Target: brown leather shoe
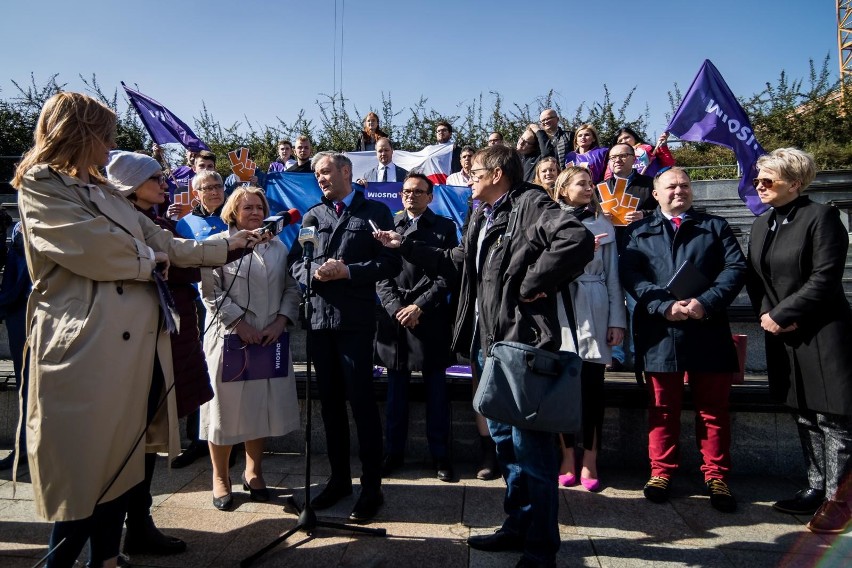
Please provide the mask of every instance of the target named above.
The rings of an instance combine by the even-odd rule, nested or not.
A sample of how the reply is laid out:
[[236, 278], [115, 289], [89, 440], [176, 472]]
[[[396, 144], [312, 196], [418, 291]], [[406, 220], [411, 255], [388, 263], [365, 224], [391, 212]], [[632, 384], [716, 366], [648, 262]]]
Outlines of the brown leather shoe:
[[852, 512], [846, 502], [830, 500], [826, 500], [815, 514], [809, 523], [806, 525], [809, 530], [815, 533], [835, 534], [844, 532], [848, 526], [852, 517]]

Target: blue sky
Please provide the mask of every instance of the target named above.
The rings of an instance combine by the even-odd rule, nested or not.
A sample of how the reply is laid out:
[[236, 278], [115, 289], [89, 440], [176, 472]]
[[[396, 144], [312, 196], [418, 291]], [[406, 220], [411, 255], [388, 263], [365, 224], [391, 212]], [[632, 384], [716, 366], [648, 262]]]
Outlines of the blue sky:
[[[565, 113], [570, 115], [583, 100], [590, 104], [602, 97], [605, 82], [617, 102], [636, 86], [630, 117], [651, 109], [650, 134], [662, 131], [669, 106], [666, 94], [676, 81], [685, 91], [705, 57], [713, 61], [737, 96], [753, 95], [785, 69], [790, 77], [807, 79], [809, 58], [819, 63], [829, 53], [833, 78], [838, 76], [835, 2], [828, 0], [748, 0], [627, 2], [619, 0], [589, 1], [472, 1], [384, 2], [376, 0], [252, 1], [185, 1], [31, 0], [4, 3], [0, 34], [0, 52], [4, 53], [0, 96], [9, 97], [16, 92], [10, 80], [27, 83], [31, 72], [39, 85], [56, 72], [69, 90], [84, 90], [79, 77], [95, 74], [107, 93], [119, 87], [121, 80], [160, 101], [191, 125], [205, 102], [210, 113], [224, 125], [247, 118], [256, 124], [276, 124], [276, 115], [289, 123], [303, 107], [310, 119], [318, 116], [315, 101], [335, 90], [335, 36], [340, 41], [339, 21], [343, 19], [342, 84], [349, 105], [363, 113], [380, 106], [382, 93], [390, 94], [401, 123], [421, 94], [429, 99], [428, 105], [447, 115], [461, 114], [466, 105], [483, 93], [487, 111], [492, 91], [500, 92], [506, 103], [532, 103], [553, 88]], [[335, 5], [339, 24], [335, 33]]]

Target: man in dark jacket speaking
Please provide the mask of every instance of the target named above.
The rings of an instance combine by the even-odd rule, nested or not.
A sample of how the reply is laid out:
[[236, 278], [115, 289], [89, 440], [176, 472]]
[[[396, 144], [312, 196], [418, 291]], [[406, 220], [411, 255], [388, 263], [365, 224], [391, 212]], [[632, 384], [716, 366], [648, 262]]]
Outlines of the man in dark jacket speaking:
[[[670, 477], [678, 467], [680, 419], [685, 373], [688, 377], [696, 412], [696, 436], [703, 458], [702, 470], [713, 508], [725, 512], [735, 511], [736, 503], [725, 482], [730, 470], [731, 431], [728, 405], [731, 375], [740, 369], [726, 310], [743, 286], [746, 268], [744, 256], [730, 227], [722, 218], [692, 210], [693, 197], [690, 179], [684, 170], [673, 167], [655, 177], [653, 194], [660, 206], [655, 212], [628, 226], [626, 247], [620, 258], [620, 276], [625, 289], [637, 302], [634, 314], [634, 335], [637, 360], [645, 371], [649, 387], [649, 455], [651, 463], [651, 477], [644, 489], [646, 499], [659, 503], [667, 501]], [[671, 280], [681, 268], [678, 278]]]
[[[471, 171], [473, 198], [480, 202], [458, 247], [445, 251], [405, 238], [393, 231], [379, 231], [374, 235], [387, 246], [399, 247], [406, 260], [460, 283], [459, 305], [453, 336], [453, 347], [456, 352], [470, 354], [474, 363], [488, 356], [490, 347], [497, 341], [514, 341], [553, 351], [560, 349], [561, 336], [556, 307], [556, 290], [563, 282], [573, 280], [593, 257], [595, 239], [576, 218], [564, 213], [541, 188], [523, 182], [523, 168], [516, 150], [502, 146], [492, 146], [481, 150], [474, 157]], [[494, 534], [473, 536], [467, 540], [470, 547], [487, 551], [519, 550], [524, 553], [519, 566], [553, 566], [560, 543], [557, 518], [558, 504], [558, 461], [555, 434], [518, 428], [488, 420], [489, 429], [497, 447], [497, 454], [507, 486], [504, 504], [508, 517]], [[511, 216], [516, 216], [513, 234], [506, 233]]]
[[361, 523], [371, 520], [382, 506], [381, 477], [382, 441], [381, 420], [373, 391], [372, 360], [375, 329], [375, 286], [378, 281], [395, 277], [402, 266], [398, 254], [383, 247], [373, 239], [371, 223], [389, 230], [394, 224], [387, 205], [364, 198], [363, 192], [352, 189], [352, 162], [342, 154], [322, 151], [314, 157], [311, 164], [323, 195], [322, 201], [308, 210], [304, 217], [303, 226], [315, 226], [317, 230], [317, 263], [303, 261], [300, 246], [295, 246], [291, 256], [298, 258], [291, 267], [294, 278], [302, 284], [312, 277], [312, 305], [310, 354], [315, 365], [331, 473], [327, 486], [312, 502], [314, 509], [327, 509], [352, 493], [349, 443], [349, 425], [346, 404], [348, 398], [357, 431], [362, 468], [361, 493], [349, 519]]

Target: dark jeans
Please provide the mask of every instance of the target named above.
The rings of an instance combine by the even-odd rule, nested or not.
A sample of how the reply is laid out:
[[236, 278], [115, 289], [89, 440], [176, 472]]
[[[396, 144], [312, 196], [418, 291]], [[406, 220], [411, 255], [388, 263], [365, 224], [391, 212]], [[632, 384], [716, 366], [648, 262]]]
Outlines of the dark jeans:
[[[556, 434], [521, 429], [487, 419], [490, 434], [496, 445], [497, 459], [507, 486], [504, 501], [504, 510], [508, 516], [500, 529], [524, 537], [524, 556], [541, 563], [552, 562], [560, 546], [558, 523], [558, 512], [559, 488], [555, 481], [559, 474], [560, 455], [557, 449]], [[484, 366], [484, 357], [478, 346], [472, 353], [471, 361], [480, 377]]]
[[503, 523], [502, 530], [524, 537], [524, 556], [539, 562], [552, 562], [560, 546], [558, 523], [558, 485], [554, 480], [559, 476], [559, 460], [555, 434], [517, 428], [488, 419], [488, 427], [496, 446], [498, 462], [507, 486], [504, 502], [504, 510], [509, 517]]
[[100, 566], [105, 560], [118, 556], [124, 518], [126, 513], [127, 499], [126, 494], [111, 501], [97, 505], [89, 518], [72, 521], [60, 521], [54, 523], [49, 542], [49, 549], [53, 551], [47, 561], [46, 568], [61, 568], [72, 567], [79, 556], [87, 540], [90, 542], [90, 563], [95, 567]]
[[316, 368], [317, 385], [321, 402], [321, 410], [326, 436], [327, 451], [331, 469], [331, 477], [338, 483], [351, 478], [350, 461], [350, 435], [346, 401], [349, 401], [357, 431], [362, 469], [361, 486], [367, 489], [378, 489], [381, 483], [382, 435], [381, 420], [373, 388], [373, 333], [367, 332], [321, 330], [311, 332], [310, 349], [312, 360]]
[[[450, 418], [445, 369], [423, 370], [423, 379], [426, 390], [426, 435], [432, 457], [436, 459], [444, 459], [448, 457], [448, 444], [450, 428]], [[387, 454], [400, 455], [404, 453], [408, 432], [409, 410], [409, 386], [412, 372], [406, 370], [387, 369], [388, 383], [386, 411], [386, 436], [385, 449]]]

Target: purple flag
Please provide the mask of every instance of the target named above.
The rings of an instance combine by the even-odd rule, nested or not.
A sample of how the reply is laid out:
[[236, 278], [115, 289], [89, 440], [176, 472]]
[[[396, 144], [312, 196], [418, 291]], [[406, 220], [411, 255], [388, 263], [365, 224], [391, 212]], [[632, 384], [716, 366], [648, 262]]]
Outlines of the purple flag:
[[136, 91], [129, 88], [122, 82], [122, 86], [126, 92], [132, 105], [133, 105], [154, 142], [158, 144], [173, 143], [179, 143], [191, 151], [209, 150], [208, 146], [198, 138], [186, 124], [160, 103]]
[[745, 112], [712, 62], [706, 59], [666, 129], [682, 140], [713, 143], [733, 150], [743, 175], [739, 187], [739, 195], [746, 205], [755, 215], [759, 215], [768, 209], [768, 205], [762, 204], [751, 183], [757, 172], [756, 161], [765, 151], [756, 140], [753, 130]]

